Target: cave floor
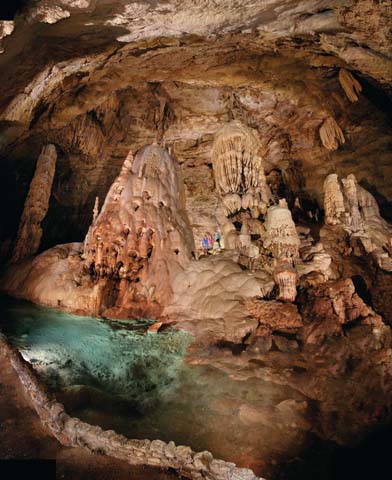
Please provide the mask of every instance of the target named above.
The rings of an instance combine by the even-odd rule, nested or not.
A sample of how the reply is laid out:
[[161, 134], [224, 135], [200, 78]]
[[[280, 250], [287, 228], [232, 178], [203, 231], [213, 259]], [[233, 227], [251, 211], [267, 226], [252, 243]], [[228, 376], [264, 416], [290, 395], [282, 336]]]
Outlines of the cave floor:
[[0, 459], [56, 459], [56, 478], [74, 480], [83, 479], [96, 480], [166, 480], [181, 478], [177, 475], [152, 468], [131, 466], [124, 462], [102, 455], [89, 453], [81, 448], [69, 448], [63, 446], [47, 433], [41, 423], [37, 414], [32, 408], [24, 394], [18, 378], [6, 359], [4, 352], [0, 350]]

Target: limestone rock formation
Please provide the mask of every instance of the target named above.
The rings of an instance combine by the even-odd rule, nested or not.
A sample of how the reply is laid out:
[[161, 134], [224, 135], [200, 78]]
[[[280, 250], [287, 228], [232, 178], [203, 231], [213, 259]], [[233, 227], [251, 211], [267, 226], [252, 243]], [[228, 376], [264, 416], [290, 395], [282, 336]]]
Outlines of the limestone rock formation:
[[[234, 213], [242, 208], [269, 204], [271, 197], [270, 189], [267, 184], [264, 172], [263, 161], [260, 155], [260, 142], [255, 132], [238, 121], [232, 121], [217, 132], [212, 149], [212, 158], [217, 191], [223, 196], [223, 201], [229, 213]], [[225, 200], [228, 194], [230, 199]]]
[[264, 247], [271, 251], [274, 257], [278, 259], [290, 259], [297, 258], [299, 254], [298, 250], [300, 242], [290, 211], [285, 200], [280, 200], [278, 205], [269, 207], [266, 220], [266, 236], [264, 240]]
[[362, 87], [360, 83], [350, 72], [343, 68], [341, 68], [338, 75], [339, 81], [342, 87], [348, 98], [352, 102], [358, 101], [358, 96], [362, 90]]
[[280, 331], [281, 332], [285, 332], [298, 331], [303, 325], [303, 321], [296, 306], [292, 304], [281, 303], [276, 301], [267, 301], [251, 299], [245, 302], [245, 307], [249, 313], [257, 319], [261, 325], [268, 328], [270, 332]]
[[159, 310], [159, 305], [167, 304], [172, 293], [170, 277], [185, 267], [191, 258], [194, 249], [192, 237], [184, 209], [184, 203], [175, 162], [168, 152], [156, 145], [151, 145], [140, 150], [133, 161], [132, 153], [125, 160], [120, 173], [111, 187], [99, 214], [91, 226], [84, 242], [83, 254], [85, 269], [97, 281], [104, 279], [118, 283], [115, 302], [113, 302], [111, 315], [117, 315], [116, 310], [131, 309], [144, 301], [146, 310], [154, 311], [154, 304]]
[[320, 128], [319, 133], [321, 141], [325, 148], [329, 150], [337, 150], [341, 144], [345, 144], [345, 139], [342, 130], [333, 117], [329, 116], [323, 123]]
[[291, 302], [294, 302], [296, 297], [297, 291], [296, 287], [297, 285], [297, 273], [295, 269], [290, 262], [286, 261], [277, 261], [274, 270], [274, 279], [279, 288], [279, 294], [277, 298], [280, 300]]
[[25, 202], [23, 211], [20, 222], [13, 254], [12, 258], [12, 262], [17, 262], [27, 257], [35, 254], [38, 250], [40, 245], [42, 234], [41, 222], [43, 221], [47, 213], [49, 206], [49, 202], [56, 165], [57, 156], [56, 147], [50, 144], [43, 148], [37, 162], [35, 172]]
[[331, 281], [307, 291], [306, 298], [303, 303], [302, 316], [305, 322], [305, 326], [301, 334], [305, 342], [310, 343], [318, 343], [322, 339], [328, 336], [338, 335], [342, 334], [344, 326], [351, 323], [358, 322], [380, 328], [383, 324], [381, 317], [374, 312], [371, 308], [366, 305], [356, 292], [353, 283], [351, 279], [344, 279], [336, 281]]
[[340, 225], [349, 236], [354, 254], [358, 256], [369, 254], [380, 268], [387, 271], [392, 271], [392, 260], [390, 247], [392, 230], [392, 226], [381, 217], [378, 205], [373, 195], [357, 183], [355, 175], [351, 174], [342, 180], [342, 190], [337, 174], [329, 174], [326, 179], [324, 185], [324, 205], [327, 225]]
[[263, 244], [264, 248], [270, 251], [275, 259], [274, 276], [275, 281], [279, 287], [279, 299], [294, 302], [296, 295], [297, 272], [293, 267], [293, 261], [299, 257], [299, 249], [300, 241], [289, 209], [285, 200], [280, 200], [278, 205], [269, 207], [267, 212], [266, 225], [266, 233]]
[[324, 200], [325, 218], [326, 224], [330, 225], [334, 225], [342, 223], [343, 218], [342, 218], [345, 212], [344, 200], [343, 196], [338, 179], [337, 174], [331, 174], [326, 177], [324, 184]]
[[[72, 0], [27, 0], [12, 21], [0, 21], [0, 217], [0, 265], [6, 269], [0, 285], [7, 293], [48, 306], [83, 314], [126, 319], [144, 316], [188, 330], [195, 335], [194, 364], [207, 363], [227, 374], [226, 382], [245, 381], [247, 391], [263, 390], [254, 405], [232, 403], [229, 411], [250, 427], [247, 435], [271, 455], [267, 462], [243, 448], [241, 461], [271, 472], [301, 455], [299, 439], [319, 437], [342, 443], [379, 422], [383, 412], [390, 411], [391, 372], [390, 328], [391, 318], [392, 232], [391, 228], [392, 168], [390, 116], [392, 87], [392, 8], [387, 1], [306, 0], [295, 2], [245, 0], [138, 2]], [[46, 143], [56, 145], [58, 158], [49, 211], [51, 173], [41, 187], [29, 190], [32, 162]], [[220, 247], [199, 256], [203, 236], [221, 230]], [[24, 197], [26, 201], [12, 262], [8, 263]], [[195, 459], [199, 466], [208, 461], [208, 454]], [[268, 381], [272, 399], [265, 393]]]

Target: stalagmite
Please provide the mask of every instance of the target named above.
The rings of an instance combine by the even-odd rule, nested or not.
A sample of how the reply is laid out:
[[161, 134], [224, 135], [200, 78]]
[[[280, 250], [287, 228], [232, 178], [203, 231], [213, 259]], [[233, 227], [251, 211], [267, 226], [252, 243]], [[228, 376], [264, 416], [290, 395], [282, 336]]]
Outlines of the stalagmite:
[[337, 150], [341, 144], [345, 144], [345, 139], [342, 130], [333, 117], [328, 117], [323, 123], [320, 128], [319, 133], [321, 141], [325, 148], [329, 150]]
[[300, 242], [290, 211], [288, 208], [286, 200], [280, 199], [279, 205], [270, 207], [267, 212], [266, 227], [266, 236], [264, 242], [264, 247], [271, 251], [274, 257], [278, 259], [282, 258], [287, 259], [298, 257], [298, 250]]
[[349, 236], [351, 249], [354, 255], [361, 256], [363, 251], [372, 255], [373, 259], [380, 268], [389, 272], [392, 272], [392, 259], [390, 245], [392, 233], [392, 226], [382, 218], [377, 202], [373, 195], [358, 184], [353, 173], [342, 179], [343, 189], [342, 193], [337, 174], [330, 174], [324, 182], [324, 195], [325, 221], [327, 225], [342, 225]]
[[100, 197], [96, 196], [93, 211], [93, 216], [92, 223], [94, 224], [98, 216], [99, 210], [99, 198]]
[[350, 72], [343, 68], [340, 68], [338, 77], [340, 84], [345, 92], [348, 98], [352, 102], [358, 101], [358, 96], [362, 90], [362, 86], [354, 77]]
[[344, 188], [344, 194], [346, 198], [349, 210], [348, 215], [348, 220], [347, 226], [353, 234], [354, 233], [359, 232], [363, 230], [362, 218], [359, 210], [358, 195], [356, 179], [354, 175], [350, 174], [344, 179], [342, 179], [342, 183]]
[[324, 198], [325, 220], [326, 224], [331, 225], [335, 225], [343, 223], [343, 218], [345, 211], [344, 200], [343, 196], [338, 179], [337, 174], [330, 174], [325, 179], [323, 188], [324, 192]]
[[26, 257], [33, 255], [38, 251], [40, 245], [42, 234], [41, 222], [43, 221], [48, 211], [52, 185], [56, 166], [57, 154], [55, 146], [51, 144], [43, 147], [37, 162], [35, 171], [24, 206], [19, 226], [14, 252], [11, 261], [16, 262], [21, 260]]
[[291, 263], [283, 260], [284, 261], [278, 261], [275, 267], [274, 272], [274, 279], [279, 288], [278, 300], [290, 302], [294, 302], [297, 294], [296, 286], [297, 280], [297, 272], [293, 267]]
[[358, 204], [361, 210], [364, 220], [374, 220], [381, 219], [379, 208], [377, 202], [372, 194], [358, 184], [357, 185]]
[[154, 315], [162, 304], [166, 303], [171, 294], [170, 283], [170, 274], [183, 268], [190, 260], [194, 247], [192, 234], [183, 208], [181, 187], [179, 182], [176, 163], [167, 151], [156, 145], [151, 145], [141, 149], [133, 159], [131, 152], [127, 157], [118, 176], [109, 190], [102, 209], [90, 228], [85, 240], [83, 254], [85, 270], [97, 279], [109, 279], [111, 288], [116, 292], [115, 299], [107, 298], [100, 299], [106, 307], [111, 307], [110, 315], [117, 315], [136, 308], [141, 308]]

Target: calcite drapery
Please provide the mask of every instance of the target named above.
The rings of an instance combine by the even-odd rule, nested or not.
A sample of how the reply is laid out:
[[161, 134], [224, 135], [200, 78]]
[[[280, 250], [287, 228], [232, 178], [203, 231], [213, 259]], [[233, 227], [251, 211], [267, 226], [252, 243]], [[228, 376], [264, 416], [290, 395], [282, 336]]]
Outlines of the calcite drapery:
[[[238, 121], [232, 121], [217, 132], [212, 149], [212, 159], [217, 190], [221, 196], [229, 213], [235, 213], [234, 208], [238, 211], [242, 208], [248, 208], [259, 205], [268, 204], [272, 198], [270, 190], [266, 182], [262, 159], [260, 155], [260, 143], [255, 131], [249, 128]], [[241, 198], [233, 197], [233, 194], [240, 196], [246, 195], [243, 207]], [[230, 195], [229, 199], [225, 202], [225, 195]]]
[[37, 161], [35, 172], [25, 202], [23, 211], [20, 222], [13, 254], [11, 261], [16, 262], [21, 260], [26, 257], [33, 255], [38, 251], [40, 245], [42, 234], [41, 222], [43, 221], [48, 211], [52, 185], [56, 166], [57, 154], [55, 146], [51, 144], [44, 146]]
[[269, 207], [267, 212], [266, 227], [266, 235], [264, 241], [263, 246], [270, 251], [275, 259], [274, 274], [274, 279], [279, 288], [279, 299], [291, 302], [295, 300], [296, 294], [297, 273], [293, 266], [293, 262], [299, 255], [299, 250], [300, 240], [293, 221], [290, 210], [288, 208], [286, 200], [281, 199], [278, 205]]
[[279, 288], [278, 300], [290, 302], [294, 302], [297, 294], [296, 286], [297, 282], [297, 273], [295, 269], [290, 262], [285, 261], [277, 261], [276, 265], [274, 269], [274, 279]]
[[342, 87], [348, 98], [352, 102], [358, 101], [358, 96], [362, 90], [362, 87], [358, 80], [356, 80], [350, 72], [343, 68], [341, 68], [338, 75], [339, 81]]
[[300, 242], [290, 211], [285, 200], [281, 199], [278, 205], [269, 207], [267, 212], [266, 227], [266, 236], [264, 242], [264, 247], [271, 251], [274, 257], [278, 259], [289, 259], [298, 257], [298, 249]]
[[103, 304], [110, 309], [107, 313], [113, 316], [135, 309], [138, 304], [141, 310], [155, 316], [161, 305], [166, 304], [171, 294], [170, 275], [179, 271], [188, 263], [194, 248], [192, 235], [184, 210], [184, 200], [178, 176], [176, 163], [166, 150], [156, 145], [143, 147], [133, 159], [131, 152], [127, 157], [118, 176], [109, 191], [100, 213], [91, 226], [84, 242], [84, 266], [97, 281], [105, 279], [115, 286], [114, 299], [102, 299]]
[[345, 211], [344, 199], [338, 179], [338, 174], [331, 174], [326, 177], [324, 184], [324, 198], [325, 220], [326, 224], [331, 225], [336, 225], [342, 222]]
[[337, 150], [341, 144], [345, 144], [345, 139], [342, 130], [333, 117], [329, 116], [323, 123], [319, 130], [320, 139], [324, 147], [330, 150]]

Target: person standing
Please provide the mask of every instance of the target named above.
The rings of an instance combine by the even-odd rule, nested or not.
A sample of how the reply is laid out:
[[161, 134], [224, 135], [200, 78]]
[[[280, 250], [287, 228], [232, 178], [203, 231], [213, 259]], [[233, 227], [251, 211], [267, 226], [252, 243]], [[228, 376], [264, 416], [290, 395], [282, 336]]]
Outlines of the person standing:
[[214, 234], [214, 243], [217, 243], [218, 245], [219, 250], [221, 247], [221, 242], [220, 244], [221, 236], [219, 230], [216, 230]]
[[209, 244], [209, 239], [207, 234], [205, 234], [202, 240], [202, 244], [203, 254], [206, 255], [208, 254]]
[[212, 250], [213, 248], [214, 241], [213, 237], [209, 232], [208, 235], [208, 250]]

